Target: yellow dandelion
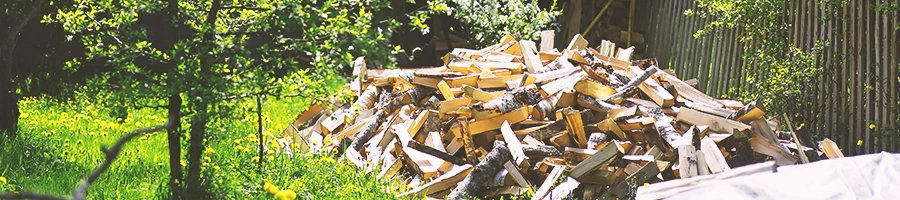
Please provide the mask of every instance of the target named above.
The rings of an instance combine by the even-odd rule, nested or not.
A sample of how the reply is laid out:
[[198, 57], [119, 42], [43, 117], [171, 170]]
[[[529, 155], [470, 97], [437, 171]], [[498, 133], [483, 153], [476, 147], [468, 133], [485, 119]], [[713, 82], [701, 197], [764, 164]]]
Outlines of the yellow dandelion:
[[332, 138], [330, 137], [326, 137], [323, 139], [323, 143], [326, 145], [330, 145], [332, 142]]
[[274, 154], [274, 151], [270, 149], [266, 151], [266, 154], [269, 155]]
[[264, 137], [268, 137], [271, 136], [271, 133], [267, 132], [264, 132], [263, 135]]
[[255, 156], [250, 159], [254, 162], [259, 162], [260, 157], [259, 156]]
[[63, 155], [68, 155], [71, 153], [67, 150], [64, 150], [63, 153]]
[[863, 140], [858, 140], [857, 142], [857, 146], [861, 146], [863, 144]]
[[0, 176], [0, 183], [7, 184], [7, 178]]
[[874, 123], [869, 125], [869, 129], [875, 129], [876, 127], [876, 126]]
[[282, 190], [283, 191], [279, 191], [275, 194], [275, 198], [281, 200], [285, 199], [287, 194], [286, 191]]
[[211, 158], [207, 157], [202, 158], [205, 160], [203, 161], [210, 162], [211, 162]]
[[274, 159], [274, 157], [272, 156], [270, 156], [268, 157], [267, 158], [268, 161], [273, 161]]
[[67, 143], [71, 141], [68, 139], [64, 139], [64, 143]]
[[209, 165], [209, 163], [205, 162], [203, 162], [202, 165], [204, 167], [208, 167]]
[[220, 170], [220, 167], [218, 166], [213, 166], [213, 169], [216, 170]]
[[267, 191], [272, 187], [274, 186], [270, 183], [266, 182], [265, 181], [263, 188], [263, 189]]
[[235, 143], [239, 145], [241, 144], [242, 140], [240, 139], [235, 139], [234, 142]]
[[205, 151], [207, 153], [211, 154], [215, 153], [215, 150], [210, 147], [207, 147]]
[[186, 162], [184, 160], [180, 160], [180, 165], [184, 167], [185, 165], [186, 167]]
[[275, 194], [279, 192], [280, 191], [282, 191], [276, 186], [273, 185], [267, 189], [267, 191], [273, 194]]
[[285, 195], [285, 199], [291, 200], [296, 199], [297, 195], [294, 191], [290, 190], [285, 190], [286, 194]]
[[318, 141], [312, 141], [312, 145], [314, 146], [318, 146], [319, 142], [318, 144]]

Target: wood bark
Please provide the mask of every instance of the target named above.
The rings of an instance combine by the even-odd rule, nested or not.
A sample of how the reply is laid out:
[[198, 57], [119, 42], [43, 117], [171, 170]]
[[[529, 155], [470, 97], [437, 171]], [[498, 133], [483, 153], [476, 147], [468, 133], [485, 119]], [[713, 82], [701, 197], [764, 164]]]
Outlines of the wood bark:
[[594, 149], [602, 142], [607, 138], [606, 134], [598, 132], [596, 132], [591, 134], [588, 140], [587, 147], [587, 149]]
[[605, 101], [616, 103], [618, 103], [627, 98], [636, 94], [638, 90], [637, 86], [649, 78], [650, 76], [658, 71], [658, 68], [655, 66], [651, 66], [650, 68], [646, 69], [644, 73], [637, 76], [631, 80], [625, 85], [616, 89], [617, 93], [614, 94], [606, 98]]
[[559, 147], [544, 145], [522, 145], [522, 149], [524, 153], [527, 157], [533, 158], [534, 157], [542, 157], [561, 156], [563, 155], [563, 151], [564, 150]]
[[470, 174], [462, 181], [458, 185], [458, 187], [453, 190], [448, 197], [448, 199], [472, 199], [474, 195], [482, 186], [485, 183], [504, 167], [502, 165], [512, 159], [510, 151], [503, 141], [495, 141], [493, 149], [482, 161], [478, 163]]
[[530, 85], [528, 86], [520, 87], [496, 99], [487, 102], [483, 104], [482, 109], [485, 110], [497, 110], [503, 113], [507, 113], [515, 110], [522, 107], [524, 103], [524, 105], [533, 105], [537, 104], [542, 100], [542, 96], [539, 89], [534, 85]]
[[351, 151], [358, 151], [373, 137], [375, 132], [378, 128], [383, 122], [385, 118], [385, 110], [378, 110], [373, 117], [372, 117], [367, 121], [365, 126], [359, 131], [354, 139], [350, 145]]

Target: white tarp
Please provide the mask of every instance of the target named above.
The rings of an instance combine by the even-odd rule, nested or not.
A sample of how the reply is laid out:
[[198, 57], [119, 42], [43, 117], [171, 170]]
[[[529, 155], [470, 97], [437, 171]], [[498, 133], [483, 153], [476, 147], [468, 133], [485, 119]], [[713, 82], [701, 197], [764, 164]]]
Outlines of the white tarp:
[[[883, 153], [827, 160], [801, 165], [795, 165], [778, 167], [776, 172], [766, 172], [701, 183], [694, 188], [671, 196], [665, 199], [683, 199], [687, 200], [706, 199], [726, 199], [730, 200], [743, 199], [800, 199], [805, 200], [828, 199], [871, 199], [900, 200], [900, 154]], [[642, 199], [640, 187], [638, 193], [638, 199]]]

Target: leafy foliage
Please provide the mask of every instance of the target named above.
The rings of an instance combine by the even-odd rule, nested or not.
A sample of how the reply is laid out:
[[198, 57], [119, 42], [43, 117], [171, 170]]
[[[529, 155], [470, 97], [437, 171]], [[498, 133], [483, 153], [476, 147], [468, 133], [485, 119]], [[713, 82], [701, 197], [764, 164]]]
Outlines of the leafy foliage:
[[430, 14], [445, 14], [453, 17], [463, 23], [463, 32], [470, 35], [470, 41], [477, 46], [486, 46], [495, 43], [508, 33], [513, 34], [521, 34], [523, 39], [538, 39], [541, 30], [545, 30], [556, 18], [560, 13], [556, 8], [556, 0], [550, 9], [544, 10], [538, 7], [538, 1], [500, 0], [434, 0], [429, 2], [428, 9], [417, 13], [412, 18], [413, 24], [422, 30], [428, 28], [424, 23], [428, 18]]
[[803, 114], [814, 108], [812, 103], [816, 97], [805, 94], [814, 84], [818, 84], [817, 78], [824, 68], [815, 62], [817, 58], [821, 56], [821, 52], [829, 43], [825, 41], [818, 41], [813, 49], [802, 50], [796, 47], [788, 40], [790, 25], [785, 25], [784, 17], [786, 13], [788, 1], [778, 0], [745, 0], [729, 1], [707, 0], [695, 0], [700, 10], [685, 10], [686, 15], [713, 19], [694, 34], [694, 37], [702, 37], [720, 30], [735, 28], [741, 29], [740, 41], [752, 45], [744, 45], [744, 54], [742, 58], [748, 67], [755, 66], [757, 70], [752, 73], [747, 73], [746, 79], [753, 88], [732, 88], [729, 93], [729, 97], [745, 101], [759, 99], [769, 111], [775, 112], [775, 116], [785, 113], [796, 115], [803, 121], [811, 121], [813, 116], [804, 116]]

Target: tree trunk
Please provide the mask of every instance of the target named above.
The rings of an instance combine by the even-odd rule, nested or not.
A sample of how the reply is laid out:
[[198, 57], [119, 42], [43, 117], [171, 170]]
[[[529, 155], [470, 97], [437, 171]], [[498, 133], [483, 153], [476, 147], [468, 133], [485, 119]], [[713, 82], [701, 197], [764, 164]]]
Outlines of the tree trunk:
[[[195, 94], [191, 96], [194, 108], [196, 112], [191, 123], [191, 132], [188, 151], [188, 161], [187, 188], [186, 192], [189, 196], [188, 199], [197, 199], [206, 193], [200, 190], [201, 165], [202, 163], [201, 159], [205, 146], [202, 141], [206, 138], [205, 131], [209, 118], [208, 107], [210, 103], [208, 99], [214, 98], [210, 89], [197, 89], [189, 93]], [[214, 61], [216, 56], [205, 54], [200, 57], [200, 67], [198, 79], [199, 85], [209, 85], [205, 78], [212, 78], [216, 76], [211, 70], [214, 66]], [[217, 14], [221, 9], [221, 0], [214, 0], [207, 14], [207, 18], [205, 22], [206, 26], [214, 27], [217, 19]], [[211, 52], [211, 45], [215, 38], [211, 27], [203, 35], [201, 40], [206, 42], [201, 48], [203, 52]]]
[[[176, 90], [178, 82], [173, 76], [176, 72], [178, 62], [176, 59], [180, 56], [170, 55], [168, 60], [159, 67], [159, 70], [169, 73], [167, 80], [167, 84], [170, 88], [170, 95], [168, 99], [168, 116], [170, 124], [167, 129], [167, 138], [169, 153], [169, 159], [170, 177], [169, 182], [170, 194], [174, 200], [182, 198], [182, 188], [175, 183], [184, 181], [183, 174], [183, 169], [180, 164], [181, 160], [181, 141], [182, 131], [180, 133], [182, 100], [180, 96], [180, 92]], [[168, 0], [168, 4], [164, 12], [159, 12], [157, 16], [160, 22], [160, 41], [158, 41], [160, 51], [167, 53], [173, 52], [175, 43], [179, 39], [177, 30], [175, 16], [179, 14], [178, 4], [178, 0]]]
[[191, 126], [188, 153], [188, 170], [186, 182], [187, 186], [186, 194], [188, 194], [190, 199], [195, 199], [202, 193], [199, 191], [200, 185], [200, 179], [202, 159], [202, 155], [205, 148], [203, 141], [206, 136], [205, 131], [208, 119], [206, 104], [201, 102], [197, 107], [197, 112], [191, 121]]
[[6, 136], [12, 138], [16, 136], [19, 113], [15, 88], [16, 88], [16, 83], [11, 78], [10, 74], [11, 74], [10, 63], [4, 60], [0, 64], [0, 89], [0, 132], [5, 132]]
[[18, 119], [20, 113], [17, 104], [18, 99], [16, 94], [17, 84], [15, 78], [15, 71], [12, 64], [13, 53], [17, 44], [19, 34], [24, 27], [38, 12], [47, 0], [34, 0], [20, 17], [14, 18], [6, 29], [2, 29], [2, 33], [0, 43], [0, 133], [5, 132], [8, 137], [15, 137], [17, 133]]

